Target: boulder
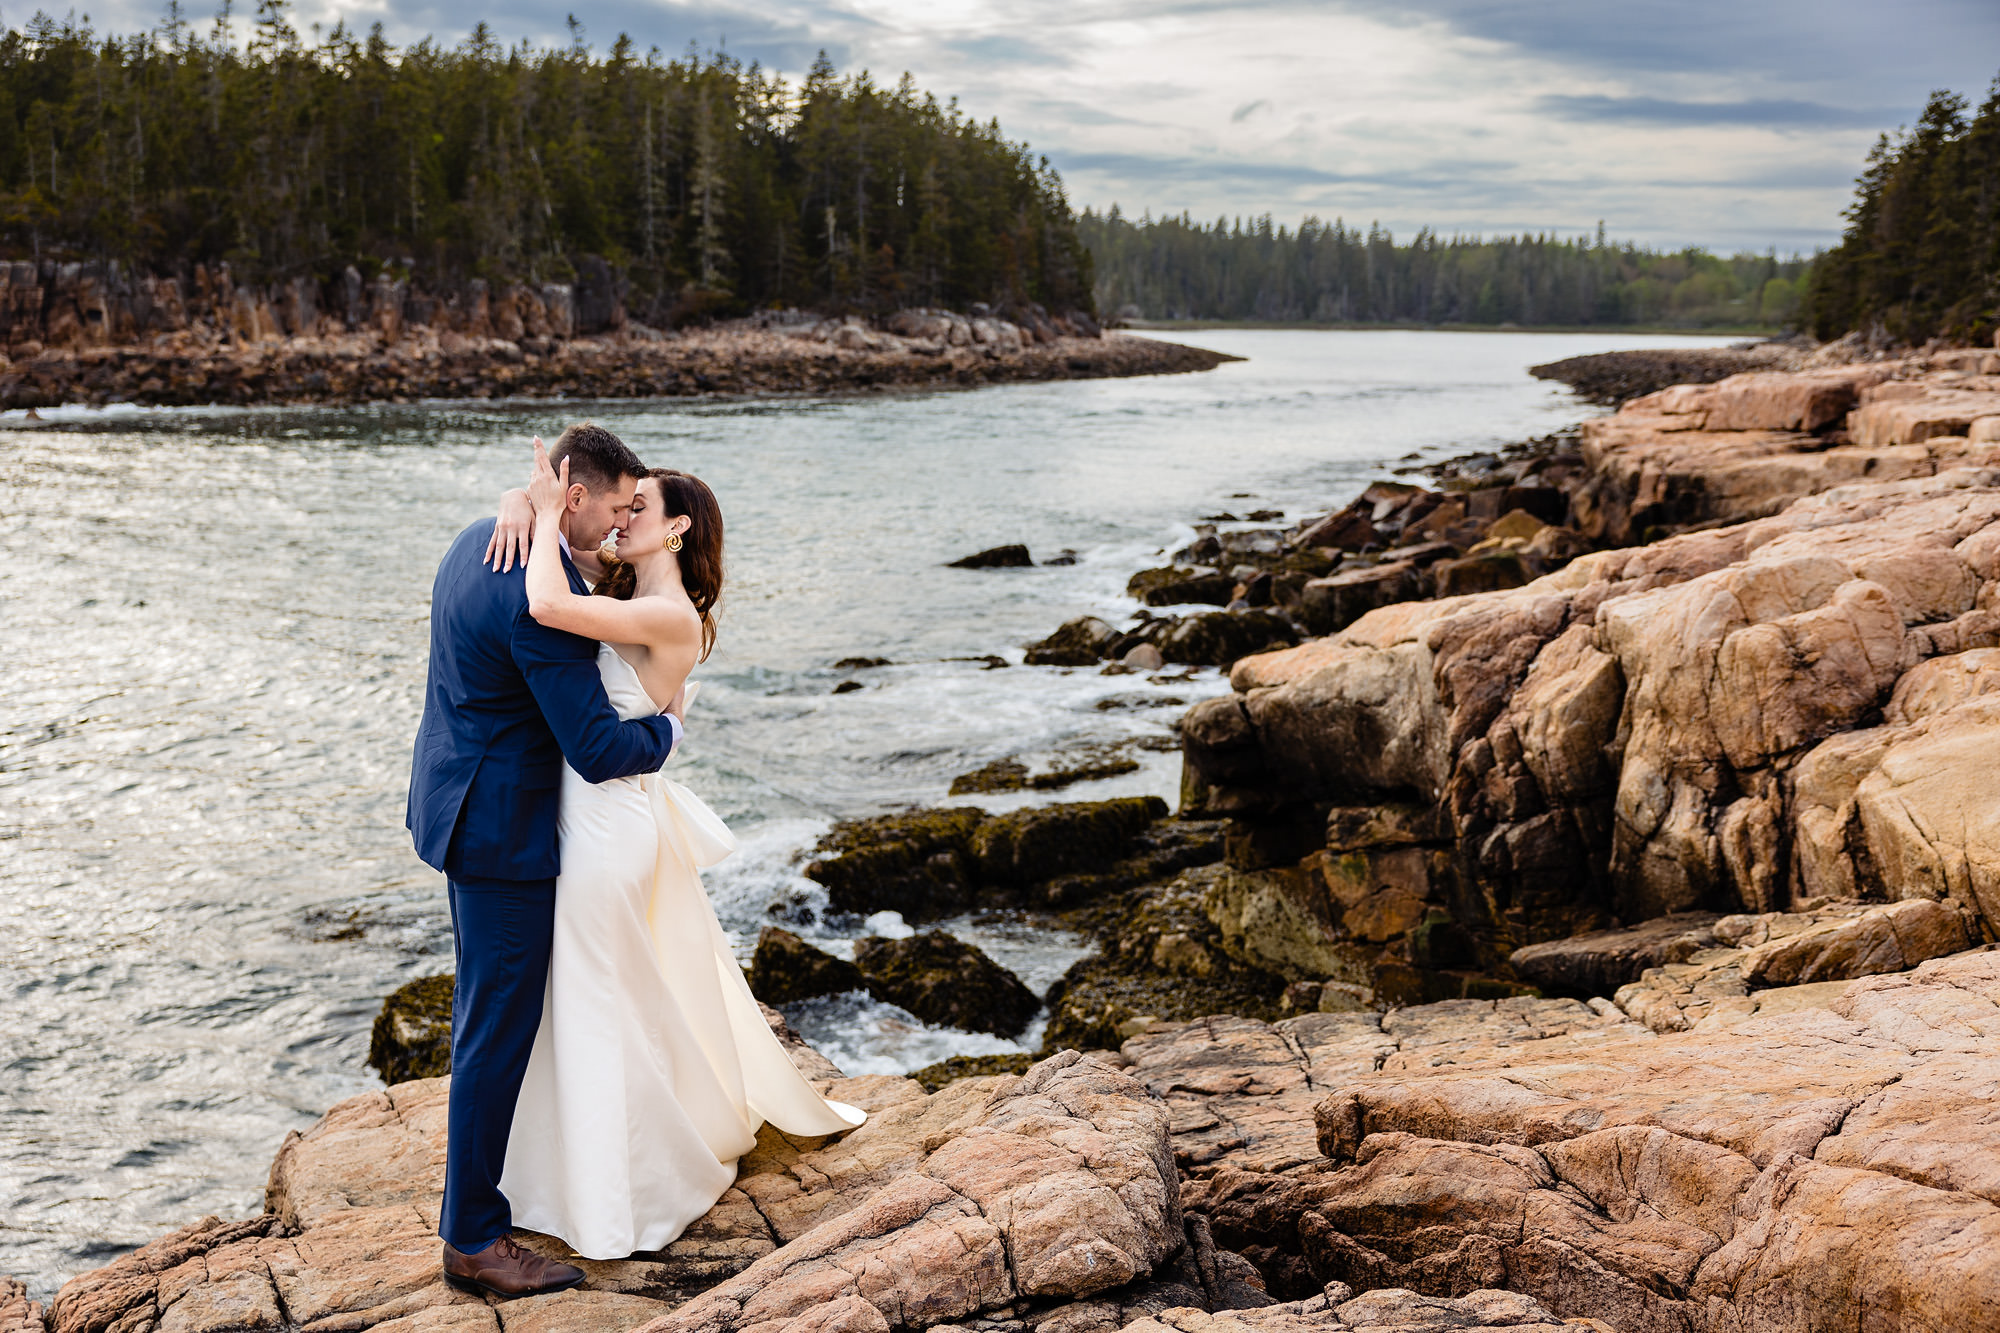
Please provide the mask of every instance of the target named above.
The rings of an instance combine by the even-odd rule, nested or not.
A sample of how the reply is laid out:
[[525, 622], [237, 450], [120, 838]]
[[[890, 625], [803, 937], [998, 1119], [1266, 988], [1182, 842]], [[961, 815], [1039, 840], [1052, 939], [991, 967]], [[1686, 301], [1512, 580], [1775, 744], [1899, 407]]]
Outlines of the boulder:
[[1996, 399], [1989, 393], [1956, 392], [1944, 387], [1909, 396], [1867, 402], [1850, 414], [1848, 427], [1855, 444], [1865, 449], [1921, 443], [1939, 437], [1965, 437], [1973, 423], [1994, 413]]
[[1236, 1014], [1265, 1019], [1277, 1019], [1287, 979], [1231, 953], [1205, 906], [1221, 868], [1213, 865], [1185, 871], [1162, 883], [1148, 883], [1103, 896], [1066, 916], [1068, 924], [1094, 938], [1099, 952], [1075, 963], [1049, 991], [1044, 1053], [1070, 1047], [1089, 1050], [1111, 1047], [1156, 1023], [1185, 1021], [1211, 1014]]
[[1067, 622], [1049, 637], [1030, 647], [1024, 659], [1027, 665], [1064, 666], [1090, 666], [1102, 660], [1120, 636], [1108, 623], [1097, 617], [1083, 616]]
[[1193, 665], [1228, 666], [1243, 657], [1294, 641], [1296, 634], [1287, 619], [1267, 611], [1246, 611], [1237, 613], [1215, 612], [1193, 615], [1175, 622], [1156, 643], [1166, 662]]
[[1298, 536], [1296, 544], [1303, 547], [1315, 547], [1357, 551], [1366, 546], [1380, 544], [1379, 536], [1370, 517], [1371, 510], [1364, 510], [1358, 502], [1354, 506], [1335, 512], [1305, 528]]
[[1380, 564], [1350, 569], [1305, 583], [1298, 612], [1306, 631], [1318, 635], [1334, 634], [1364, 614], [1379, 607], [1425, 595], [1429, 588], [1414, 560], [1386, 561]]
[[863, 989], [867, 986], [861, 971], [854, 964], [813, 947], [794, 934], [772, 926], [764, 926], [760, 932], [747, 979], [755, 998], [768, 1005], [780, 1006], [820, 996]]
[[1127, 797], [1101, 801], [1069, 803], [1020, 810], [982, 821], [972, 833], [969, 850], [981, 884], [1025, 888], [1066, 875], [1105, 871], [1132, 850], [1139, 833], [1168, 814], [1165, 802], [1157, 797]]
[[830, 905], [836, 910], [864, 915], [883, 910], [896, 910], [911, 918], [947, 915], [971, 905], [975, 898], [967, 857], [972, 831], [987, 817], [976, 808], [950, 807], [841, 822], [819, 841], [816, 858], [804, 867], [805, 875], [828, 888]]
[[389, 1084], [442, 1076], [450, 1071], [454, 976], [446, 974], [415, 979], [389, 994], [372, 1026], [367, 1061]]
[[956, 795], [1021, 790], [1055, 790], [1081, 782], [1102, 780], [1138, 771], [1138, 761], [1117, 753], [1115, 746], [1068, 754], [1059, 765], [1036, 774], [1016, 759], [1000, 759], [952, 779], [948, 795]]
[[1016, 1037], [1040, 1009], [1040, 1001], [1019, 979], [974, 947], [941, 931], [929, 931], [902, 940], [870, 936], [857, 942], [854, 963], [872, 996], [900, 1007], [922, 1020], [935, 1025]]
[[983, 1056], [953, 1056], [914, 1071], [908, 1076], [922, 1086], [925, 1092], [934, 1093], [961, 1079], [1007, 1074], [1025, 1074], [1034, 1062], [1035, 1057], [1026, 1053], [1003, 1053]]
[[1626, 404], [1634, 414], [1650, 412], [1696, 418], [1691, 428], [1713, 431], [1786, 430], [1816, 432], [1843, 421], [1863, 390], [1885, 378], [1889, 372], [1880, 366], [1860, 365], [1813, 373], [1755, 372], [1738, 374], [1708, 385], [1683, 384], [1668, 388]]
[[1599, 931], [1522, 947], [1511, 953], [1510, 964], [1521, 977], [1548, 992], [1561, 995], [1607, 996], [1629, 982], [1636, 982], [1644, 972], [1668, 962], [1681, 963], [1700, 950], [1715, 947], [1717, 942], [1709, 928], [1717, 918], [1713, 913], [1672, 914], [1627, 928]]
[[1194, 603], [1227, 605], [1235, 583], [1229, 576], [1197, 567], [1171, 566], [1139, 572], [1129, 581], [1127, 592], [1148, 606], [1167, 606]]
[[993, 817], [975, 808], [953, 807], [839, 823], [823, 838], [804, 874], [827, 887], [833, 908], [862, 915], [893, 909], [911, 920], [934, 919], [976, 906], [999, 907], [1073, 902], [1110, 886], [1107, 882], [1079, 882], [1109, 875], [1117, 884], [1168, 872], [1212, 855], [1213, 836], [1187, 836], [1188, 828], [1156, 828], [1168, 809], [1158, 797], [1128, 797], [1028, 808]]
[[947, 567], [975, 569], [1031, 567], [1034, 563], [1026, 546], [1021, 544], [1011, 544], [992, 548], [949, 562]]
[[1528, 565], [1517, 549], [1500, 547], [1474, 551], [1463, 558], [1443, 560], [1432, 566], [1429, 573], [1436, 596], [1442, 598], [1524, 586], [1532, 577]]

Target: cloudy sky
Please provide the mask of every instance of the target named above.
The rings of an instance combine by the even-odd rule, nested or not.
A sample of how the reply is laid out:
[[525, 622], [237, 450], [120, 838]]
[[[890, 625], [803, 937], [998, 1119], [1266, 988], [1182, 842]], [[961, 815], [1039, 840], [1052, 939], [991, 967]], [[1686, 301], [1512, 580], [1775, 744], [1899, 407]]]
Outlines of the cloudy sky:
[[[886, 83], [903, 73], [1050, 156], [1078, 205], [1160, 213], [1342, 217], [1352, 225], [1379, 221], [1401, 236], [1425, 224], [1446, 231], [1592, 230], [1656, 244], [1797, 251], [1833, 240], [1852, 180], [1876, 134], [1912, 122], [1931, 88], [1948, 87], [1980, 100], [2000, 66], [2000, 2], [1988, 0], [1098, 0], [570, 0], [591, 44], [601, 51], [621, 32], [669, 52], [718, 45], [796, 76], [824, 48], [843, 69], [866, 68]], [[430, 34], [453, 42], [484, 17], [504, 40], [567, 41], [564, 6], [514, 0], [296, 0], [299, 24], [380, 21], [399, 43]], [[154, 0], [100, 0], [88, 8], [99, 29], [128, 30], [157, 20]], [[27, 11], [0, 0], [0, 18], [19, 23]]]

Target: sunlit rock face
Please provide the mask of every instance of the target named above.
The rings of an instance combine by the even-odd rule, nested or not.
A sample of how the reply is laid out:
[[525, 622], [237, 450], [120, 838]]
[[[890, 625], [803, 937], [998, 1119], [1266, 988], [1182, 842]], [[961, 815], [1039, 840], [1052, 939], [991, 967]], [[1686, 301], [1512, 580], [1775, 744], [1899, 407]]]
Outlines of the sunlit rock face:
[[[1675, 913], [1809, 912], [1829, 904], [1919, 899], [1951, 904], [1976, 941], [2000, 929], [2000, 831], [1980, 792], [1975, 754], [2000, 747], [1990, 696], [2000, 638], [2000, 442], [2000, 379], [1935, 362], [1885, 362], [1792, 375], [1765, 372], [1654, 393], [1584, 427], [1585, 475], [1570, 487], [1574, 523], [1598, 542], [1655, 541], [1590, 553], [1524, 587], [1379, 606], [1331, 636], [1236, 663], [1233, 695], [1196, 706], [1182, 732], [1208, 810], [1266, 830], [1326, 820], [1325, 843], [1298, 864], [1305, 888], [1289, 918], [1243, 947], [1264, 959], [1358, 943], [1373, 950], [1374, 1003], [1434, 1000], [1522, 982], [1507, 957], [1523, 946]], [[1852, 950], [1843, 977], [1913, 965], [1938, 949], [1919, 942], [1909, 952]]]
[[[1175, 1147], [1189, 1176], [1182, 1204], [1210, 1224], [1218, 1243], [1254, 1258], [1277, 1296], [1334, 1282], [1454, 1296], [1497, 1285], [1533, 1297], [1561, 1316], [1602, 1320], [1600, 1327], [1754, 1333], [1842, 1327], [1971, 1330], [1989, 1327], [2000, 1289], [1990, 1250], [2000, 1233], [2000, 1177], [1993, 1171], [1992, 1052], [2000, 1038], [2000, 954], [1983, 949], [1927, 962], [1907, 973], [1767, 990], [1763, 1013], [1716, 1016], [1693, 1031], [1664, 1034], [1573, 1001], [1459, 1001], [1378, 1015], [1318, 1015], [1273, 1026], [1211, 1023], [1160, 1030], [1126, 1046], [1133, 1075], [1161, 1091], [1174, 1111]], [[1317, 1143], [1302, 1144], [1295, 1115], [1311, 1102]]]

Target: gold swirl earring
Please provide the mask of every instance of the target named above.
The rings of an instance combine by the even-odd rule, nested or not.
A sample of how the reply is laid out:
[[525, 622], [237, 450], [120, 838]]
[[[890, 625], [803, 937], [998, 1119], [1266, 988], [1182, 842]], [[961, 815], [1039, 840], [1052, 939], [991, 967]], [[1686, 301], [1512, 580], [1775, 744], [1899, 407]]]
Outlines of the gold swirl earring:
[[678, 553], [682, 548], [683, 542], [681, 536], [678, 532], [669, 532], [664, 545], [665, 551]]

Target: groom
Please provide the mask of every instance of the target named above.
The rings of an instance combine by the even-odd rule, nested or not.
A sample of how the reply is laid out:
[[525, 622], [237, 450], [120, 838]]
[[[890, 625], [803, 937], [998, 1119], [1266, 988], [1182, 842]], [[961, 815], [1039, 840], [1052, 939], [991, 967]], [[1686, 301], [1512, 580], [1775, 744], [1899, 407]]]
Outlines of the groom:
[[[489, 569], [484, 558], [496, 521], [488, 518], [462, 531], [440, 564], [433, 591], [428, 684], [413, 762], [407, 820], [422, 861], [446, 874], [457, 956], [446, 1175], [440, 1230], [447, 1279], [506, 1298], [575, 1286], [585, 1277], [579, 1268], [546, 1260], [512, 1241], [510, 1208], [499, 1188], [515, 1106], [542, 1013], [553, 926], [558, 856], [558, 798], [564, 761], [589, 783], [657, 770], [679, 741], [680, 722], [669, 715], [621, 721], [605, 696], [596, 660], [597, 642], [541, 626], [528, 614], [524, 561], [506, 574]], [[566, 429], [549, 455], [552, 463], [568, 458], [570, 489], [562, 521], [563, 561], [573, 590], [588, 592], [569, 555], [573, 543], [592, 550], [628, 518], [642, 463], [614, 434], [587, 422]]]

